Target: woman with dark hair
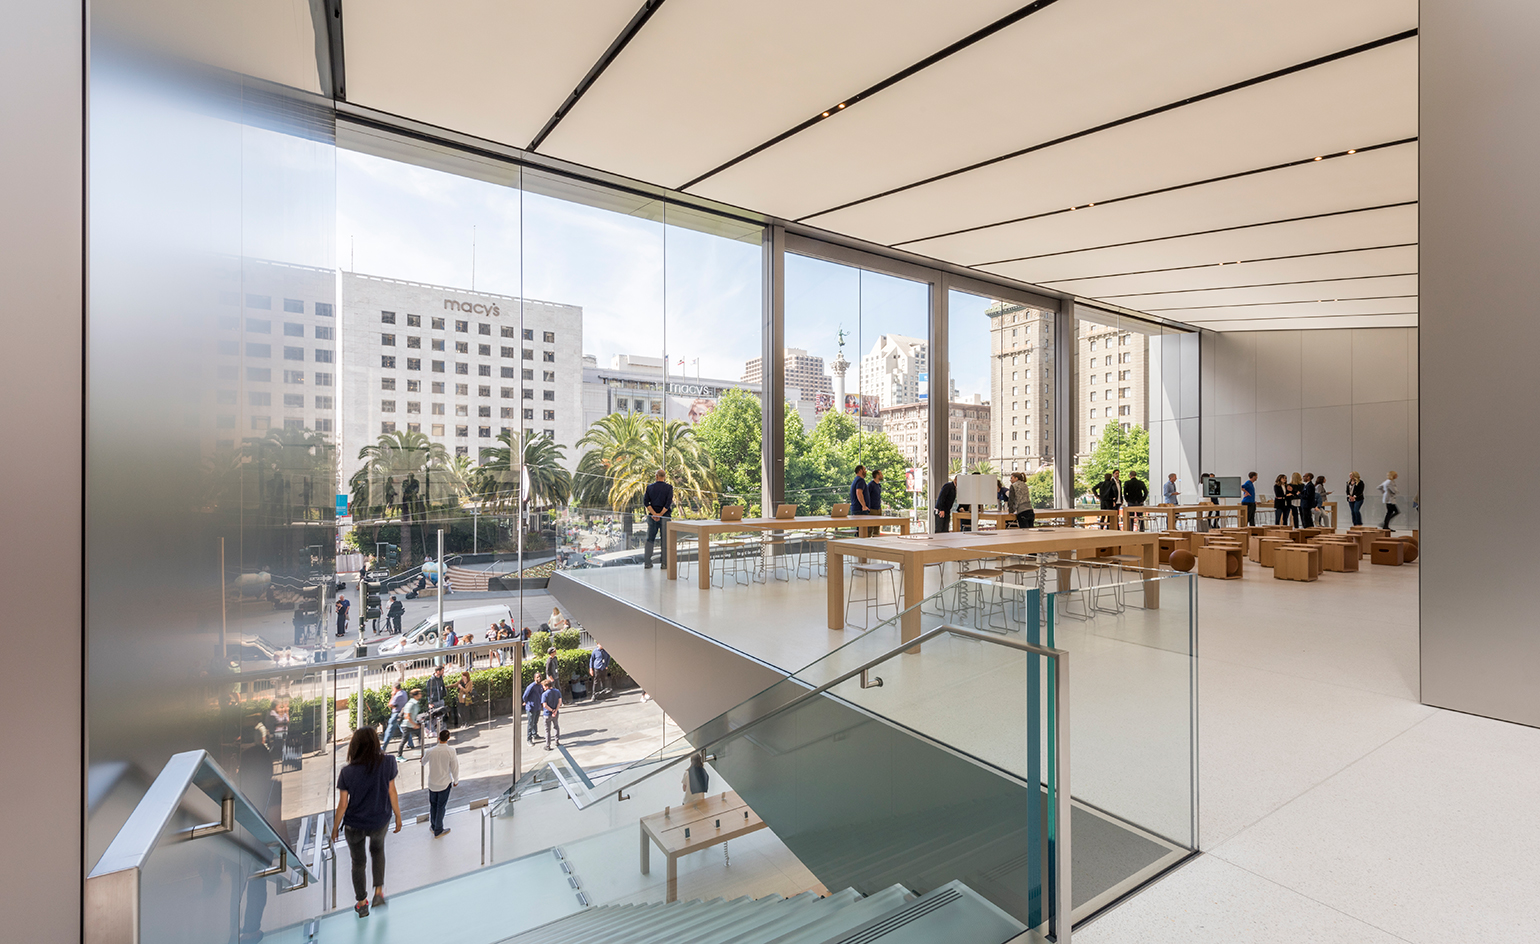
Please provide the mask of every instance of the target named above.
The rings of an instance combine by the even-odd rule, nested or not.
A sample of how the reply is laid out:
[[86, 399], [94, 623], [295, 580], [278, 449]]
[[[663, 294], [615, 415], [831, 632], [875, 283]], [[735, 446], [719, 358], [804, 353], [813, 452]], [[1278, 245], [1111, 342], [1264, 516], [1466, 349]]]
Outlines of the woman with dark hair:
[[[369, 915], [371, 904], [377, 908], [385, 903], [383, 891], [385, 867], [384, 843], [392, 812], [394, 816], [394, 832], [401, 832], [402, 820], [396, 784], [397, 761], [382, 750], [376, 730], [372, 727], [356, 729], [350, 741], [346, 764], [340, 772], [337, 783], [339, 801], [331, 829], [331, 841], [335, 845], [340, 823], [350, 852], [356, 904], [354, 910], [360, 918]], [[372, 902], [368, 899], [365, 878], [365, 853], [366, 847], [372, 870], [374, 892]]]
[[1286, 475], [1280, 474], [1275, 478], [1274, 490], [1275, 526], [1282, 526], [1288, 523], [1290, 511], [1290, 494]]
[[684, 791], [686, 804], [702, 800], [709, 787], [709, 774], [704, 767], [704, 755], [697, 751], [692, 757], [682, 779], [682, 787]]

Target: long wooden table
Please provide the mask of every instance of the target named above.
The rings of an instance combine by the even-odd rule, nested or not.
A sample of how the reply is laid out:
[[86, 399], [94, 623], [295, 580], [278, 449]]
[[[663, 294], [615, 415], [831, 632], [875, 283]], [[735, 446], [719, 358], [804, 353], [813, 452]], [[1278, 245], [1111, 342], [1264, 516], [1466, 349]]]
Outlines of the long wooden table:
[[[1149, 517], [1165, 517], [1167, 530], [1175, 530], [1178, 517], [1186, 515], [1200, 517], [1206, 514], [1216, 514], [1222, 519], [1234, 517], [1238, 525], [1244, 525], [1246, 504], [1224, 504], [1198, 503], [1186, 505], [1166, 505], [1125, 507], [1120, 510], [1120, 528], [1129, 529], [1131, 525], [1130, 514], [1137, 514]], [[1269, 498], [1267, 503], [1258, 502], [1256, 507], [1260, 527], [1264, 514], [1273, 515], [1274, 509]], [[1333, 526], [1337, 523], [1337, 501], [1324, 502], [1320, 507], [1328, 509]]]
[[[1154, 532], [1131, 532], [1077, 528], [1036, 528], [846, 539], [832, 539], [827, 543], [828, 567], [828, 628], [843, 629], [845, 625], [845, 593], [843, 563], [845, 556], [894, 562], [901, 566], [905, 609], [901, 627], [901, 641], [909, 641], [921, 634], [919, 602], [924, 596], [924, 569], [927, 564], [995, 556], [1010, 556], [1053, 552], [1064, 553], [1114, 546], [1141, 556], [1140, 567], [1153, 571], [1158, 568], [1159, 535]], [[1159, 581], [1146, 580], [1144, 594], [1146, 608], [1159, 608]]]
[[677, 580], [677, 544], [680, 534], [692, 534], [696, 536], [698, 547], [698, 586], [702, 589], [710, 589], [710, 543], [712, 534], [776, 531], [858, 529], [862, 535], [874, 534], [882, 526], [897, 526], [902, 534], [908, 534], [910, 523], [908, 516], [886, 515], [853, 515], [845, 517], [821, 515], [790, 518], [760, 518], [725, 521], [717, 519], [695, 520], [670, 520], [665, 527], [668, 580]]
[[[1034, 520], [1037, 526], [1042, 526], [1045, 521], [1055, 520], [1067, 523], [1083, 518], [1097, 518], [1105, 521], [1109, 519], [1115, 522], [1119, 520], [1119, 511], [1098, 509], [1035, 509]], [[952, 516], [959, 521], [965, 520], [972, 521], [976, 514], [980, 523], [992, 522], [998, 530], [1015, 525], [1016, 517], [1013, 513], [1001, 511], [991, 511], [973, 512], [955, 511]]]
[[764, 828], [766, 824], [733, 792], [707, 795], [701, 800], [644, 817], [640, 821], [640, 870], [643, 875], [650, 873], [650, 846], [655, 842], [666, 857], [667, 902], [677, 901], [677, 860], [679, 856], [720, 844]]

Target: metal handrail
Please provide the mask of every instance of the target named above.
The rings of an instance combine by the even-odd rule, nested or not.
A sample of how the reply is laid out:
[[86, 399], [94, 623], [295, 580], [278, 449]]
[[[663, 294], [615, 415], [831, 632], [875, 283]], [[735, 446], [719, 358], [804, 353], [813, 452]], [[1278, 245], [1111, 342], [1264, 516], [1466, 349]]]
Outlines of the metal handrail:
[[[695, 748], [699, 752], [728, 738], [741, 736], [744, 731], [825, 693], [838, 685], [858, 677], [863, 688], [882, 686], [881, 679], [869, 677], [870, 670], [899, 655], [916, 650], [925, 642], [943, 635], [957, 636], [1014, 649], [1050, 659], [1053, 664], [1053, 701], [1057, 755], [1054, 770], [1055, 817], [1057, 833], [1055, 844], [1055, 911], [1052, 919], [1053, 939], [1060, 944], [1070, 944], [1071, 889], [1070, 850], [1071, 813], [1069, 736], [1068, 651], [944, 624], [902, 643], [824, 683], [755, 718], [747, 724]], [[619, 788], [633, 786], [673, 766], [677, 757]], [[578, 805], [580, 809], [608, 796], [609, 792]]]
[[[259, 844], [255, 849], [249, 841], [235, 840], [254, 855], [271, 856], [277, 866], [257, 871], [253, 878], [279, 875], [292, 870], [299, 875], [299, 881], [279, 886], [279, 893], [306, 887], [317, 877], [205, 750], [194, 750], [172, 756], [87, 877], [85, 891], [85, 942], [139, 942], [139, 882], [150, 856], [162, 843], [194, 840], [208, 836], [232, 833], [238, 824]], [[220, 821], [184, 829], [176, 829], [176, 820], [183, 807], [184, 795], [194, 786], [221, 806]]]

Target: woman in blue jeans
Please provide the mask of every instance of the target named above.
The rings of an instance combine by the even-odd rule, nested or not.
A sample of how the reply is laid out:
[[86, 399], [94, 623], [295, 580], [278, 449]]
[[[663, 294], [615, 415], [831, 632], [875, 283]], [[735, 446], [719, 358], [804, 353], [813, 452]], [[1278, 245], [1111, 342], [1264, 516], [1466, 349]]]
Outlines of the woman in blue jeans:
[[1364, 501], [1365, 485], [1358, 472], [1354, 471], [1350, 475], [1347, 485], [1346, 491], [1351, 513], [1351, 518], [1353, 526], [1359, 526], [1363, 525], [1361, 510]]
[[[351, 859], [351, 870], [356, 902], [354, 910], [361, 919], [369, 914], [371, 905], [378, 907], [386, 903], [383, 891], [385, 867], [384, 844], [386, 830], [394, 813], [394, 833], [402, 829], [402, 818], [395, 780], [398, 768], [395, 760], [382, 750], [377, 733], [373, 727], [357, 729], [350, 740], [346, 764], [339, 773], [337, 784], [339, 799], [331, 829], [331, 841], [335, 847], [339, 823], [345, 836]], [[367, 893], [365, 870], [366, 847], [372, 870], [374, 894], [371, 902]]]

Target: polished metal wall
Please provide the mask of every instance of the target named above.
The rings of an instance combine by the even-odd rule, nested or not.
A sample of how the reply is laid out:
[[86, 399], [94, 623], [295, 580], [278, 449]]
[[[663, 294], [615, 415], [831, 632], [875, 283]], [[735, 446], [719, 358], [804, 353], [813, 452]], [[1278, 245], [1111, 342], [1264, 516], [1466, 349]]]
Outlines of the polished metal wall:
[[1420, 63], [1421, 107], [1420, 301], [1423, 362], [1420, 435], [1425, 476], [1421, 595], [1422, 696], [1425, 703], [1540, 726], [1540, 635], [1535, 630], [1532, 490], [1527, 487], [1540, 460], [1540, 441], [1534, 434], [1534, 353], [1540, 346], [1540, 321], [1534, 314], [1540, 283], [1534, 248], [1540, 244], [1540, 188], [1535, 187], [1533, 155], [1540, 151], [1540, 125], [1532, 120], [1540, 101], [1540, 59], [1534, 55], [1534, 38], [1540, 34], [1540, 7], [1520, 0], [1425, 0], [1421, 5]]

